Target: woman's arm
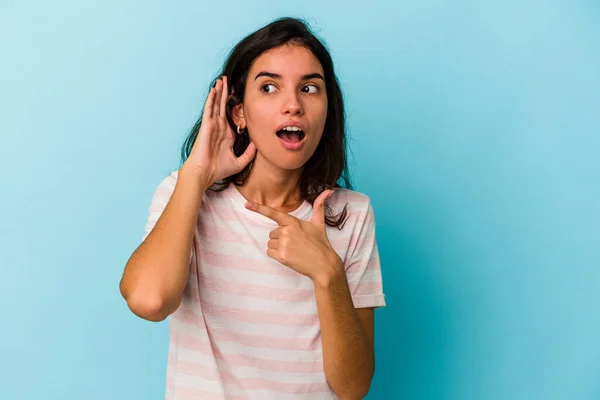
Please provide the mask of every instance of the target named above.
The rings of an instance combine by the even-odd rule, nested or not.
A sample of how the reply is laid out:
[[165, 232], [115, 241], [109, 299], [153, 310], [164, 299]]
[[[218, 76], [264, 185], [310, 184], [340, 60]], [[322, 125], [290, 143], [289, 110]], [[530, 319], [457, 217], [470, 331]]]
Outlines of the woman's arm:
[[256, 146], [251, 142], [241, 156], [237, 156], [234, 151], [235, 135], [226, 117], [226, 103], [230, 94], [225, 76], [211, 89], [204, 107], [201, 124], [189, 156], [180, 170], [174, 191], [152, 231], [132, 255], [127, 263], [120, 286], [121, 292], [131, 310], [138, 316], [153, 321], [162, 321], [179, 307], [188, 276], [193, 235], [203, 196], [212, 183], [241, 172], [256, 156]]
[[[328, 383], [340, 399], [361, 399], [368, 393], [374, 372], [373, 327], [373, 309], [356, 312], [349, 287], [344, 263], [332, 247], [327, 237], [325, 222], [324, 203], [333, 192], [325, 189], [315, 200], [313, 206], [313, 213], [309, 221], [304, 221], [270, 207], [248, 201], [246, 207], [275, 221], [280, 226], [269, 233], [267, 255], [279, 262], [310, 278], [313, 283], [321, 329], [324, 370]], [[349, 263], [349, 268], [360, 268], [364, 271], [368, 268], [370, 260], [378, 260], [372, 257], [376, 251], [374, 231], [374, 220], [372, 209], [369, 205], [364, 222], [361, 226], [356, 248], [370, 250], [357, 253]]]
[[343, 265], [335, 267], [332, 272], [314, 280], [316, 301], [321, 327], [324, 369], [328, 383], [341, 400], [363, 399], [368, 393], [374, 372], [374, 348], [373, 343], [374, 321], [372, 308], [355, 310]]
[[130, 257], [126, 265], [120, 285], [120, 290], [132, 312], [142, 318], [155, 322], [162, 321], [179, 307], [188, 277], [191, 249], [194, 231], [204, 193], [208, 188], [197, 169], [184, 167], [179, 170], [177, 182], [173, 194], [151, 232]]

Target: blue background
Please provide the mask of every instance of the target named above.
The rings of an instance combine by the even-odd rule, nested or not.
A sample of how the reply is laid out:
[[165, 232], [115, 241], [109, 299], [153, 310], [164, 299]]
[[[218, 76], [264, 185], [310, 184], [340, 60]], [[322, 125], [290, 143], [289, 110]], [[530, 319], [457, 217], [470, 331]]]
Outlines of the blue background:
[[178, 166], [180, 145], [201, 109], [210, 83], [231, 47], [243, 36], [282, 15], [305, 17], [330, 47], [346, 99], [353, 154], [351, 163], [356, 189], [371, 196], [374, 205], [388, 308], [376, 311], [376, 374], [369, 399], [547, 399], [591, 400], [600, 398], [600, 97], [600, 3], [593, 1], [434, 1], [412, 0], [359, 3], [312, 1], [195, 2], [111, 1], [0, 2], [0, 191], [0, 302], [2, 309], [0, 336], [0, 399], [161, 399], [164, 395], [168, 332], [166, 322], [155, 324], [133, 316], [117, 289], [126, 260], [141, 240], [152, 193], [162, 178]]

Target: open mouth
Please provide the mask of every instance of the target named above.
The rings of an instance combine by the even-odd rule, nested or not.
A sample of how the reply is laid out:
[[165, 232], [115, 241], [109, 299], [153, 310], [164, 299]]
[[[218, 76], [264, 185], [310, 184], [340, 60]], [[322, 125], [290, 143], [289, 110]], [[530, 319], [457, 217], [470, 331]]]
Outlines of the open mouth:
[[305, 137], [306, 136], [304, 132], [300, 130], [294, 131], [292, 131], [283, 129], [276, 132], [277, 136], [281, 139], [287, 142], [292, 143], [298, 143], [302, 141]]

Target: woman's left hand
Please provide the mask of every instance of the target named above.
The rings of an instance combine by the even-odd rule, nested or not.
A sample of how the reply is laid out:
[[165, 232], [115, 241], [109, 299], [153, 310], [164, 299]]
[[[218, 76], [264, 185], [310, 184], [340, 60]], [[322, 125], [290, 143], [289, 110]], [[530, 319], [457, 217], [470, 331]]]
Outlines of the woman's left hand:
[[268, 256], [304, 275], [314, 281], [326, 278], [343, 270], [343, 262], [332, 247], [326, 235], [326, 229], [324, 207], [325, 201], [334, 191], [326, 190], [320, 194], [314, 202], [312, 215], [309, 221], [304, 221], [265, 205], [247, 201], [246, 208], [261, 214], [277, 222], [279, 227], [270, 232], [267, 252]]

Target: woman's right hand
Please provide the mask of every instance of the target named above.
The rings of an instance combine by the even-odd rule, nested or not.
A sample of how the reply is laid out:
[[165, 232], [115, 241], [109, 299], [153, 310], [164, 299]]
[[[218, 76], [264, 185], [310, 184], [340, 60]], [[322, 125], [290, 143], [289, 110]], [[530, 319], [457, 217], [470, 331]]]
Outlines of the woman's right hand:
[[233, 145], [235, 141], [235, 134], [227, 121], [225, 112], [228, 95], [227, 77], [223, 76], [210, 91], [205, 104], [201, 125], [189, 156], [183, 165], [198, 172], [205, 181], [207, 188], [217, 181], [240, 172], [255, 158], [256, 148], [253, 142], [249, 144], [245, 152], [238, 158], [233, 151]]

